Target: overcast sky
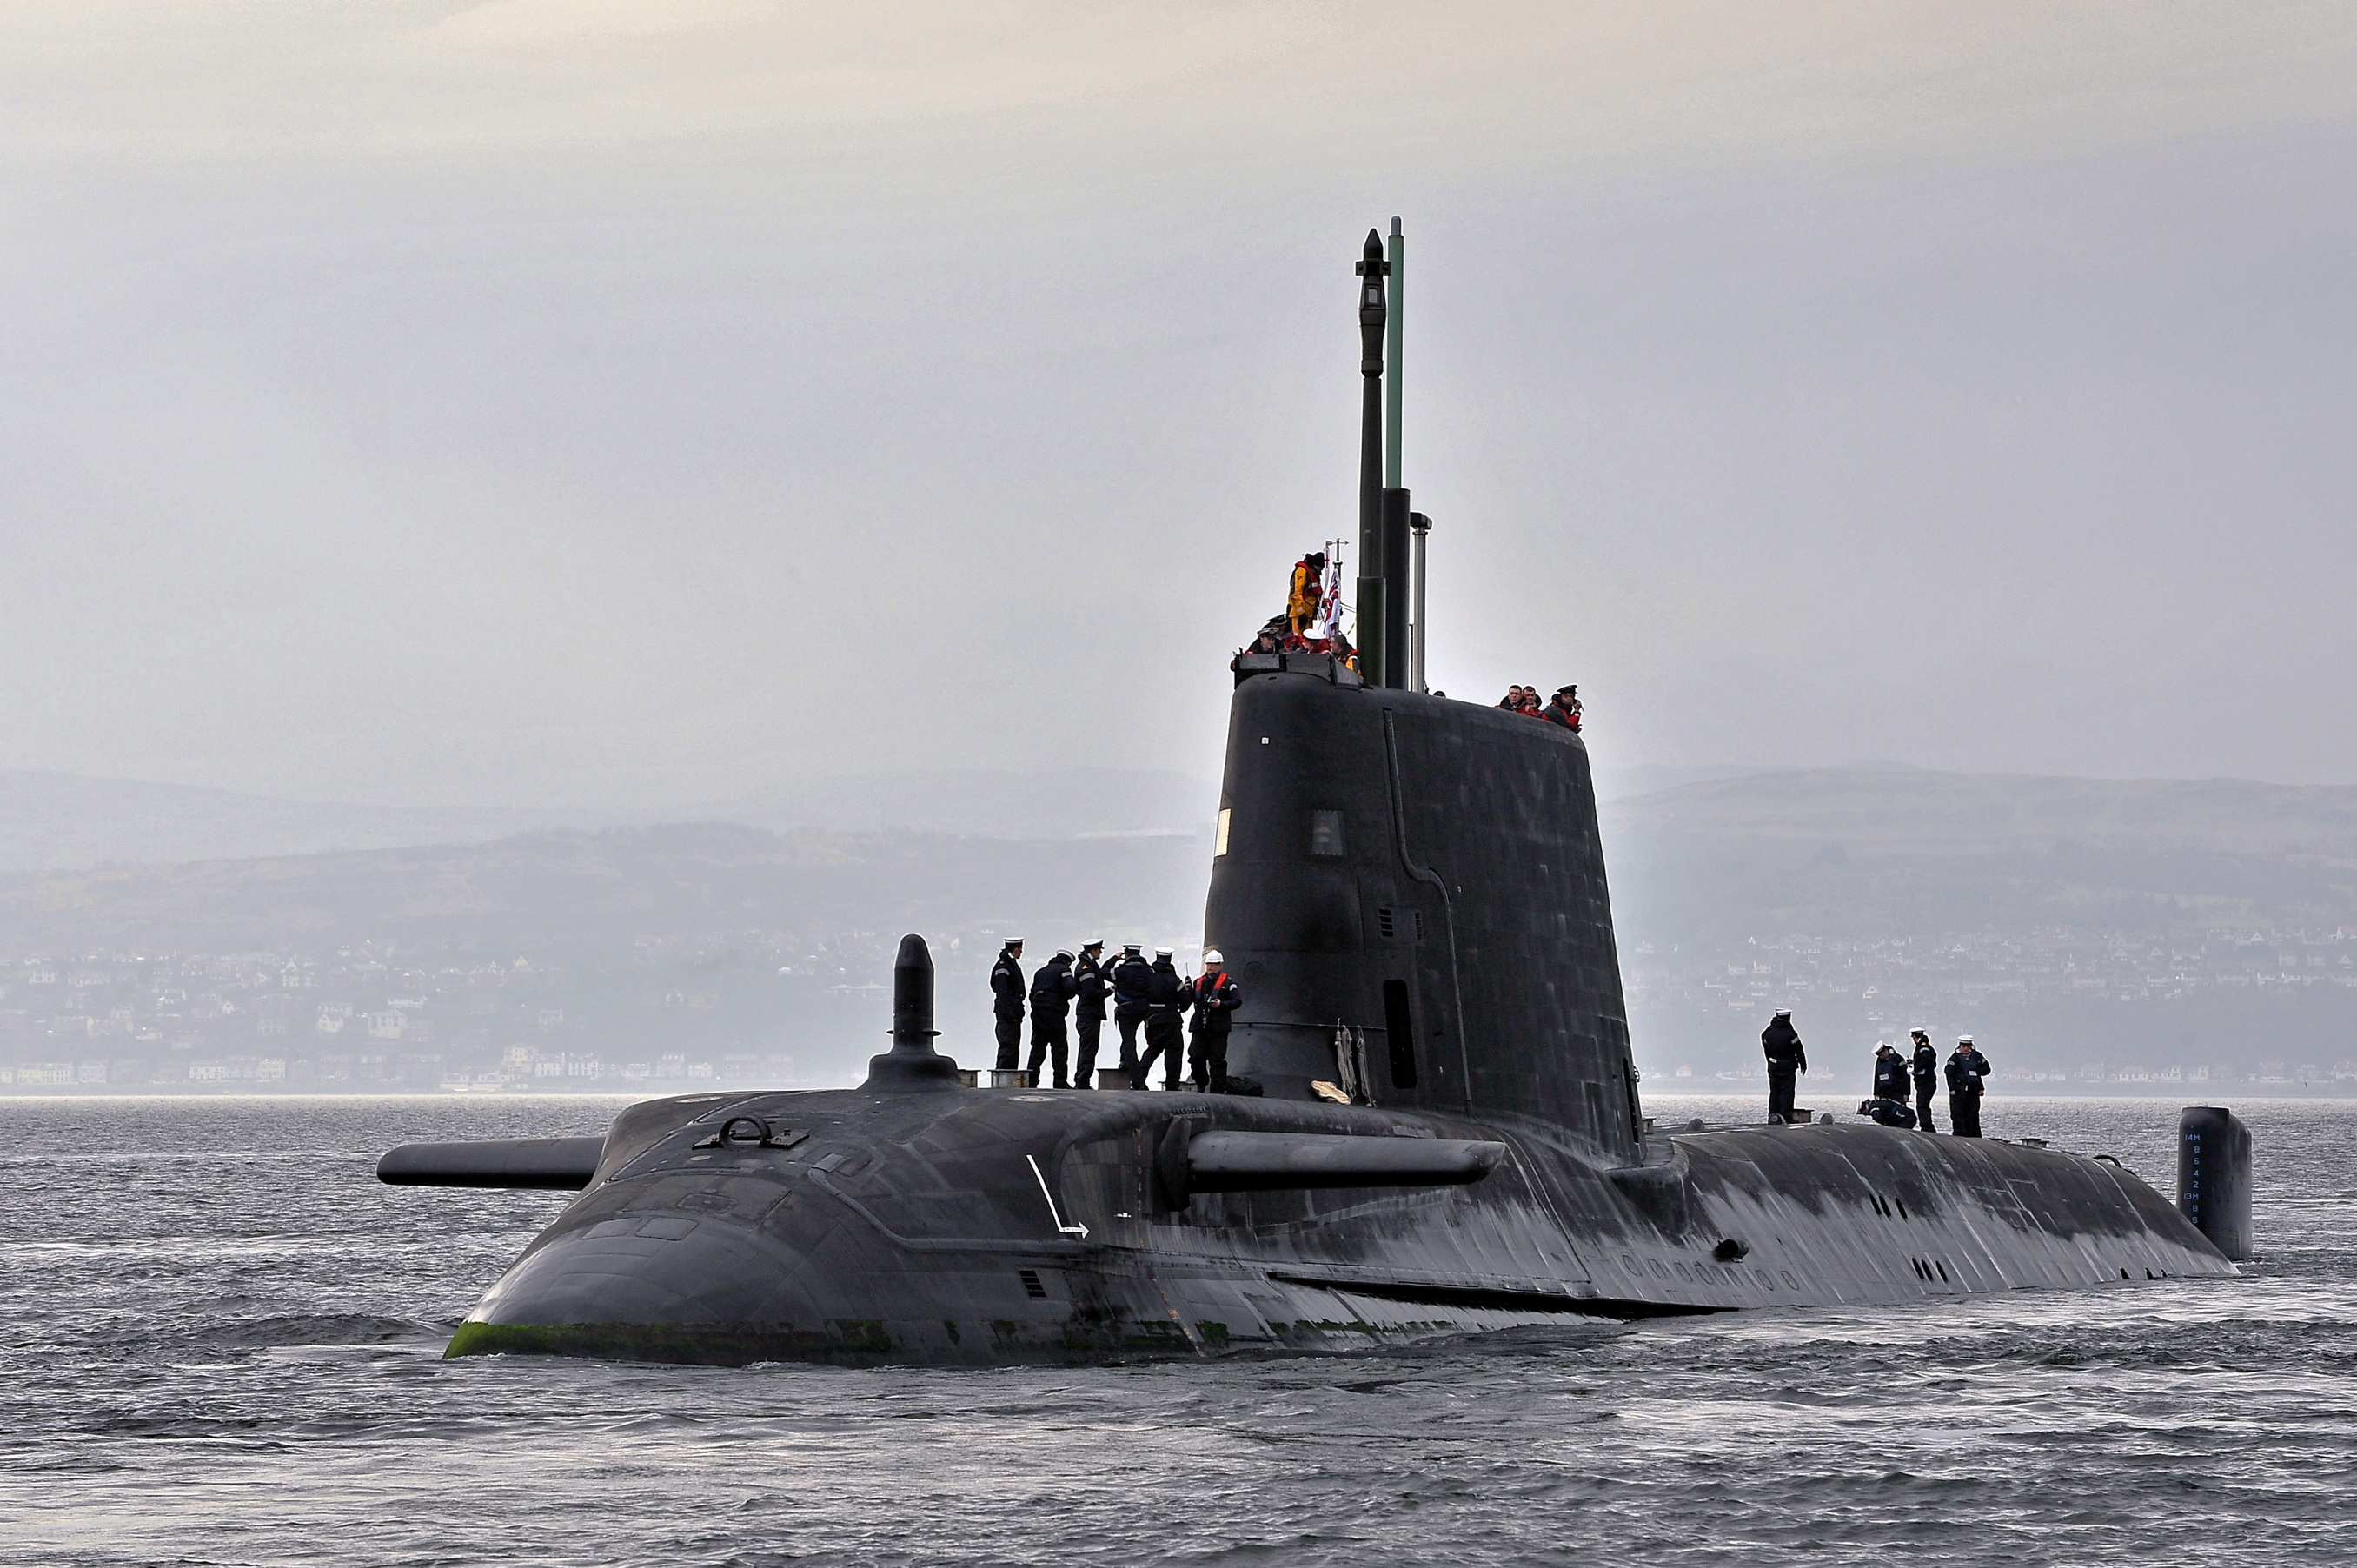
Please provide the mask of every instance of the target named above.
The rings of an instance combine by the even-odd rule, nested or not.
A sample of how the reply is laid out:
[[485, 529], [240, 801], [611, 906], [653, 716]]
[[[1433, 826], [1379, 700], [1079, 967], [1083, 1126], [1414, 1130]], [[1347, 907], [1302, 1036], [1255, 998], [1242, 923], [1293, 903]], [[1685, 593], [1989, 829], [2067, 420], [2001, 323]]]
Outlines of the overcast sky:
[[1434, 532], [1434, 681], [1487, 702], [1510, 680], [1582, 683], [1598, 765], [1906, 761], [1940, 768], [2355, 783], [2357, 480], [2357, 10], [2344, 4], [1270, 5], [765, 4], [744, 0], [146, 4], [0, 4], [0, 765], [411, 803], [673, 805], [818, 771], [1092, 765], [1215, 773], [1231, 652], [1279, 603], [1289, 561], [1354, 524], [1357, 354], [1351, 268], [1366, 229], [1401, 213], [1409, 231], [1407, 478]]

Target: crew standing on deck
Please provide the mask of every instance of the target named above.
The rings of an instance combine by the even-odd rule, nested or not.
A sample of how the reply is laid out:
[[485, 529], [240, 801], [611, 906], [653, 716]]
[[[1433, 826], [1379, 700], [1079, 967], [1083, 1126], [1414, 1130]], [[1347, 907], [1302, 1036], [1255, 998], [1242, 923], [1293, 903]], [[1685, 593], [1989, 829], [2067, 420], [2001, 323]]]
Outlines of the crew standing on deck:
[[1113, 967], [1111, 977], [1114, 997], [1114, 1015], [1119, 1036], [1119, 1072], [1134, 1090], [1146, 1087], [1140, 1070], [1137, 1038], [1138, 1029], [1148, 1015], [1153, 971], [1137, 943], [1128, 943]]
[[997, 1047], [996, 1068], [1003, 1072], [1017, 1069], [1027, 991], [1025, 977], [1019, 964], [1024, 944], [1020, 939], [1009, 939], [1005, 944], [990, 974]]
[[1044, 1059], [1052, 1056], [1053, 1088], [1069, 1089], [1069, 1036], [1067, 1026], [1070, 1003], [1077, 988], [1072, 974], [1074, 956], [1069, 950], [1060, 950], [1035, 975], [1029, 992], [1032, 1028], [1031, 1048], [1028, 1067], [1032, 1087], [1042, 1087], [1039, 1077]]
[[1908, 1109], [1909, 1070], [1907, 1063], [1888, 1042], [1878, 1041], [1873, 1066], [1872, 1097], [1860, 1110], [1882, 1126], [1911, 1128], [1915, 1125], [1914, 1114]]
[[1949, 1094], [1953, 1135], [1963, 1137], [1982, 1137], [1979, 1116], [1984, 1086], [1990, 1069], [1988, 1060], [1978, 1052], [1971, 1036], [1963, 1036], [1944, 1068]]
[[1104, 944], [1101, 939], [1084, 944], [1073, 971], [1076, 991], [1077, 1057], [1073, 1082], [1077, 1089], [1092, 1090], [1101, 1032], [1106, 1015], [1106, 999], [1111, 991], [1107, 968], [1101, 960]]
[[1794, 1109], [1795, 1074], [1807, 1072], [1805, 1050], [1793, 1026], [1790, 1010], [1778, 1010], [1761, 1037], [1770, 1082], [1769, 1122], [1775, 1123], [1790, 1122]]
[[1223, 957], [1217, 949], [1207, 949], [1203, 954], [1203, 972], [1189, 984], [1189, 994], [1193, 1012], [1192, 1033], [1189, 1076], [1196, 1090], [1220, 1094], [1227, 1092], [1227, 1048], [1233, 1013], [1241, 1004], [1243, 992], [1223, 968]]
[[1932, 1103], [1940, 1074], [1940, 1060], [1925, 1029], [1917, 1028], [1910, 1031], [1912, 1043], [1911, 1073], [1919, 1130], [1936, 1132], [1932, 1115]]
[[1180, 1015], [1188, 1004], [1188, 983], [1176, 972], [1170, 949], [1157, 948], [1149, 981], [1145, 1025], [1146, 1050], [1134, 1081], [1139, 1090], [1147, 1089], [1153, 1066], [1157, 1057], [1164, 1061], [1167, 1090], [1177, 1090], [1183, 1067], [1184, 1036]]

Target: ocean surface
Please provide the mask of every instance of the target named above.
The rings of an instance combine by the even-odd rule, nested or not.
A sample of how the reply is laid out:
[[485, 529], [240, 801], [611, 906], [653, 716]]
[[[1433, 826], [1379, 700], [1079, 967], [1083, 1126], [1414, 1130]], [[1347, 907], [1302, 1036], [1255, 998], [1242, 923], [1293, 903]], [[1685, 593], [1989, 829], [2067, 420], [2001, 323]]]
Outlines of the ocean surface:
[[[597, 1133], [620, 1102], [603, 1100], [189, 1099], [0, 1100], [0, 1562], [7, 1564], [1840, 1563], [2352, 1563], [2357, 1546], [2357, 1102], [2254, 1101], [2259, 1257], [2237, 1282], [2181, 1281], [1969, 1299], [1942, 1309], [1774, 1312], [1516, 1333], [1361, 1354], [1062, 1369], [695, 1369], [437, 1356], [451, 1328], [565, 1197], [385, 1188], [371, 1179], [376, 1155], [404, 1139]], [[2174, 1102], [1992, 1098], [1986, 1130], [2109, 1154], [2172, 1193]], [[1665, 1119], [1754, 1113], [1754, 1102], [1659, 1096], [1648, 1109]]]

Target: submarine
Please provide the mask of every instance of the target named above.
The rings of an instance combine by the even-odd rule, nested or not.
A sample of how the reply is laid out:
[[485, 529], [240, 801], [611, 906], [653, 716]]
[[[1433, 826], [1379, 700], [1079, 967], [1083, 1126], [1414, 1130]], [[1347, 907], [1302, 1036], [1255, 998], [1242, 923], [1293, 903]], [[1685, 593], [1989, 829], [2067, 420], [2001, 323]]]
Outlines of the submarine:
[[385, 1183], [573, 1190], [578, 1194], [466, 1315], [445, 1354], [538, 1354], [718, 1364], [770, 1361], [999, 1363], [1351, 1349], [1534, 1326], [1731, 1311], [1938, 1303], [1984, 1293], [2231, 1276], [2248, 1246], [2248, 1133], [2224, 1110], [2188, 1111], [2177, 1203], [2112, 1160], [2024, 1142], [1938, 1136], [1854, 1121], [1659, 1129], [1645, 1113], [1630, 1041], [1589, 758], [1579, 733], [1424, 690], [1421, 569], [1429, 525], [1398, 482], [1397, 220], [1389, 248], [1371, 231], [1356, 266], [1362, 394], [1355, 658], [1333, 650], [1237, 656], [1203, 930], [1243, 990], [1229, 1046], [1232, 1093], [981, 1088], [935, 1045], [932, 961], [921, 936], [904, 937], [894, 965], [891, 1043], [855, 1089], [690, 1094], [632, 1105], [599, 1137], [404, 1144], [379, 1162]]

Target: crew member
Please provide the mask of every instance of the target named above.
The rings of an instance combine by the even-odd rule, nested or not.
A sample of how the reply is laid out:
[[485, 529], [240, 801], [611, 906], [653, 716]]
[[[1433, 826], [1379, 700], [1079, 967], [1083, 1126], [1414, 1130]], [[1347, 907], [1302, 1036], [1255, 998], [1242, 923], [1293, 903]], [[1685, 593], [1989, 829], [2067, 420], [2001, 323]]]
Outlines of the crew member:
[[1101, 939], [1084, 944], [1073, 971], [1076, 1000], [1077, 1058], [1073, 1081], [1080, 1090], [1092, 1090], [1096, 1057], [1110, 990], [1107, 968], [1101, 961], [1104, 944]]
[[1068, 950], [1060, 950], [1036, 973], [1029, 990], [1032, 1029], [1031, 1048], [1028, 1067], [1032, 1085], [1039, 1088], [1042, 1061], [1052, 1054], [1053, 1088], [1069, 1089], [1069, 1039], [1067, 1022], [1070, 1003], [1077, 988], [1072, 972], [1074, 955]]
[[1140, 944], [1125, 943], [1121, 958], [1114, 964], [1111, 978], [1114, 998], [1114, 1015], [1119, 1036], [1120, 1072], [1135, 1090], [1146, 1087], [1138, 1064], [1137, 1035], [1139, 1027], [1148, 1015], [1153, 968], [1142, 955]]
[[1932, 1103], [1939, 1078], [1940, 1065], [1935, 1047], [1931, 1044], [1926, 1029], [1917, 1028], [1910, 1031], [1912, 1043], [1911, 1071], [1918, 1124], [1921, 1131], [1936, 1132], [1932, 1115]]
[[1243, 992], [1223, 968], [1223, 957], [1217, 949], [1207, 949], [1203, 954], [1203, 971], [1189, 985], [1189, 995], [1193, 1013], [1189, 1076], [1196, 1090], [1219, 1094], [1227, 1092], [1227, 1048], [1233, 1013], [1241, 1004]]
[[989, 976], [993, 995], [997, 1052], [996, 1065], [998, 1070], [1010, 1071], [1017, 1069], [1027, 989], [1019, 961], [1025, 946], [1019, 938], [1006, 940]]
[[1310, 553], [1299, 561], [1293, 570], [1289, 587], [1287, 609], [1288, 628], [1296, 637], [1309, 638], [1316, 630], [1326, 563], [1323, 553]]
[[1907, 1105], [1910, 1079], [1908, 1064], [1888, 1042], [1878, 1042], [1873, 1074], [1873, 1096], [1869, 1113], [1880, 1124], [1912, 1128], [1917, 1120]]
[[1183, 1065], [1184, 1036], [1180, 1015], [1188, 1004], [1188, 985], [1173, 966], [1171, 949], [1157, 948], [1149, 980], [1145, 1026], [1146, 1050], [1133, 1081], [1137, 1089], [1147, 1089], [1153, 1066], [1158, 1057], [1165, 1065], [1166, 1090], [1177, 1090]]
[[1962, 1036], [1945, 1066], [1953, 1134], [1961, 1137], [1981, 1137], [1979, 1115], [1985, 1082], [1990, 1069], [1987, 1058], [1979, 1054], [1970, 1036]]
[[1804, 1074], [1807, 1070], [1804, 1047], [1792, 1022], [1790, 1010], [1778, 1010], [1760, 1037], [1770, 1080], [1769, 1122], [1779, 1124], [1790, 1121], [1794, 1108], [1795, 1072]]
[[1567, 685], [1555, 693], [1539, 716], [1577, 734], [1581, 730], [1582, 705], [1578, 698], [1577, 685]]
[[1499, 708], [1509, 711], [1518, 712], [1522, 710], [1523, 701], [1524, 688], [1519, 684], [1512, 684], [1504, 698], [1497, 704]]

